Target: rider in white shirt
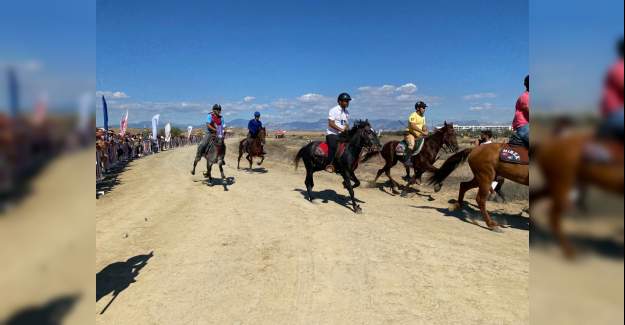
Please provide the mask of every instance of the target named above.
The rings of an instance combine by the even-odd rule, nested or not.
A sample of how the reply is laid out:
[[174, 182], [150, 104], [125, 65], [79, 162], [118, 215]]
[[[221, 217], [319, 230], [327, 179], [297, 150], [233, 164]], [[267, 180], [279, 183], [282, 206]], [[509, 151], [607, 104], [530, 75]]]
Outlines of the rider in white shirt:
[[338, 96], [337, 100], [338, 104], [329, 111], [326, 141], [328, 145], [329, 149], [328, 161], [327, 162], [328, 166], [327, 171], [334, 172], [335, 170], [333, 163], [335, 158], [338, 145], [339, 134], [349, 129], [349, 112], [347, 109], [351, 100], [351, 96], [347, 93], [343, 93]]

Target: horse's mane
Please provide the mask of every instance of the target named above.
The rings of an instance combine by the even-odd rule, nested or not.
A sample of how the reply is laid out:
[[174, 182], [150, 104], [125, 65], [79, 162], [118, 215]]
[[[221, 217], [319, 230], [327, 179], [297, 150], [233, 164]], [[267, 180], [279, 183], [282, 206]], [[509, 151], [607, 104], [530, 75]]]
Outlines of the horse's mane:
[[370, 126], [370, 124], [368, 120], [357, 120], [354, 125], [350, 130], [343, 132], [339, 135], [339, 141], [343, 141], [346, 142], [352, 139], [355, 134], [360, 130], [366, 127]]

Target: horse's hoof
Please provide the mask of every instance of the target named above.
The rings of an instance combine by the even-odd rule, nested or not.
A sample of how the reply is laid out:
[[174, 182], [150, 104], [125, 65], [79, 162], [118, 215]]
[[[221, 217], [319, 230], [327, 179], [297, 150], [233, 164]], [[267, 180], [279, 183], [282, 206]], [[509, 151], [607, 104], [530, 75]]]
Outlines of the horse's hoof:
[[393, 191], [391, 191], [393, 195], [398, 195], [402, 193], [394, 189], [391, 190]]
[[442, 184], [438, 183], [440, 184], [436, 184], [434, 187], [434, 191], [437, 193], [441, 191], [440, 190], [442, 189]]
[[358, 207], [355, 207], [354, 212], [357, 214], [362, 214], [363, 212], [362, 208], [360, 206], [356, 206]]
[[408, 196], [407, 192], [406, 191], [402, 191], [400, 194], [401, 197], [403, 198], [407, 198]]
[[504, 232], [500, 226], [498, 225], [493, 226], [489, 227], [491, 231], [495, 232], [496, 233], [502, 233]]
[[457, 211], [461, 210], [462, 207], [461, 206], [459, 203], [455, 203], [453, 204], [449, 207], [449, 211], [454, 212], [452, 211]]
[[193, 175], [195, 175], [195, 171], [191, 171], [191, 175], [195, 176]]

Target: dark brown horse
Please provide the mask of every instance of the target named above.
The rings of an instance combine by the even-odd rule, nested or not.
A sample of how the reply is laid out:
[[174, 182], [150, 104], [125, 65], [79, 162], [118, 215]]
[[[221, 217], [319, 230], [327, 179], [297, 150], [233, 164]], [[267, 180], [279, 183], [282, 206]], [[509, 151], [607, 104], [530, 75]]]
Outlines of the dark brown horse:
[[520, 184], [529, 186], [529, 165], [525, 164], [515, 164], [501, 161], [500, 156], [501, 148], [507, 144], [487, 144], [476, 147], [463, 150], [448, 158], [437, 172], [429, 179], [429, 183], [435, 185], [439, 184], [439, 190], [443, 181], [456, 169], [461, 165], [468, 161], [470, 167], [474, 177], [471, 181], [461, 183], [459, 193], [458, 199], [453, 209], [461, 209], [463, 206], [465, 193], [470, 190], [475, 188], [479, 188], [478, 194], [476, 200], [482, 215], [489, 229], [496, 231], [501, 231], [498, 223], [492, 220], [486, 208], [486, 203], [491, 192], [491, 185], [496, 176], [500, 176]]
[[[422, 175], [426, 172], [435, 172], [439, 169], [433, 166], [437, 159], [441, 148], [451, 152], [456, 152], [458, 148], [457, 140], [453, 125], [445, 122], [443, 127], [437, 130], [426, 138], [422, 149], [420, 153], [412, 157], [412, 163], [414, 170], [414, 174], [401, 194], [405, 195], [410, 186], [420, 181]], [[391, 183], [391, 189], [394, 194], [400, 194], [397, 190], [399, 184], [391, 177], [391, 170], [404, 156], [398, 156], [396, 149], [401, 141], [390, 141], [383, 146], [381, 154], [385, 161], [385, 166], [378, 171], [373, 183], [376, 183], [383, 173], [388, 177]], [[362, 161], [364, 162], [370, 159], [370, 154]]]
[[247, 156], [246, 158], [249, 163], [249, 169], [252, 170], [253, 160], [254, 157], [260, 157], [261, 159], [257, 166], [261, 166], [265, 159], [264, 148], [266, 141], [266, 130], [263, 126], [255, 139], [254, 137], [248, 146], [248, 140], [246, 139], [241, 140], [239, 146], [239, 155], [238, 160], [237, 169], [240, 169], [240, 162], [242, 157], [246, 152]]
[[[565, 255], [572, 258], [575, 252], [569, 241], [563, 233], [561, 227], [561, 218], [570, 206], [570, 193], [576, 187], [594, 186], [609, 192], [624, 195], [624, 168], [622, 144], [609, 142], [601, 143], [595, 143], [593, 134], [572, 134], [559, 137], [553, 137], [537, 146], [534, 156], [535, 161], [539, 167], [544, 180], [544, 187], [539, 189], [532, 189], [530, 193], [530, 199], [533, 205], [539, 199], [549, 199], [551, 206], [549, 213], [549, 220], [552, 233], [561, 246]], [[614, 161], [597, 163], [585, 158], [585, 149], [592, 145], [600, 145], [613, 152]]]

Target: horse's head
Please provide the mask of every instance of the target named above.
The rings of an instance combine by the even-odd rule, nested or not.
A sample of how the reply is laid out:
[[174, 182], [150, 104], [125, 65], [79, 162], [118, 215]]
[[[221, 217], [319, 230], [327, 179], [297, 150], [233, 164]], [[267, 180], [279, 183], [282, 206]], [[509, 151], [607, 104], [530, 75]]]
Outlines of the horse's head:
[[452, 152], [457, 152], [459, 148], [457, 140], [457, 136], [452, 122], [448, 124], [445, 120], [443, 127], [439, 131], [443, 133], [443, 145], [446, 150]]
[[261, 141], [262, 145], [265, 145], [266, 141], [267, 132], [265, 127], [262, 127], [259, 132], [258, 135], [258, 137]]
[[362, 146], [370, 148], [374, 150], [380, 150], [381, 146], [378, 136], [374, 129], [371, 126], [368, 120], [364, 121], [360, 120], [355, 123], [354, 127], [349, 131], [350, 135], [359, 137], [361, 142]]

